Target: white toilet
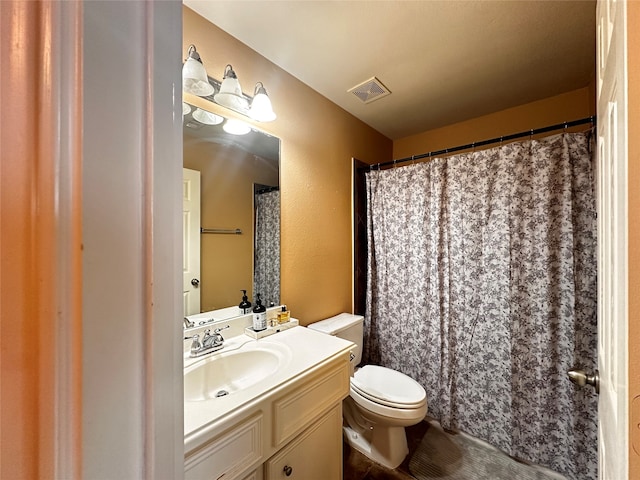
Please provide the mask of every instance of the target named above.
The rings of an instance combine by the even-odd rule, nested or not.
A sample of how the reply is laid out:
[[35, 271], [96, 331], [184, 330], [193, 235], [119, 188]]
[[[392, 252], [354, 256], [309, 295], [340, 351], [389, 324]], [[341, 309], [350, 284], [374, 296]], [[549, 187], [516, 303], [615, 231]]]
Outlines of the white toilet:
[[[366, 365], [355, 369], [350, 386], [350, 396], [343, 402], [343, 413], [345, 424], [343, 428], [345, 438], [351, 446], [373, 460], [393, 470], [402, 462], [408, 453], [406, 435], [404, 427], [416, 424], [425, 418], [427, 410], [426, 393], [422, 386], [403, 373], [380, 366]], [[348, 340], [356, 344], [352, 353], [352, 365], [356, 366], [361, 362], [363, 335], [363, 316], [344, 313], [309, 325], [308, 328]]]

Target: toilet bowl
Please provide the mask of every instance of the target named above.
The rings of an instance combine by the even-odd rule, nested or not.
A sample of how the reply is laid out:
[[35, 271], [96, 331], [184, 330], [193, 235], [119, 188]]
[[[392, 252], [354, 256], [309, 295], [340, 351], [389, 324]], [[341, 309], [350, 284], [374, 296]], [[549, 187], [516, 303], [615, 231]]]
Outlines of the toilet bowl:
[[[405, 427], [416, 424], [425, 418], [427, 410], [426, 393], [421, 385], [403, 373], [381, 366], [365, 365], [359, 368], [354, 368], [350, 384], [350, 396], [343, 402], [344, 436], [349, 445], [371, 459], [388, 468], [395, 469], [404, 459], [408, 452]], [[360, 364], [363, 333], [363, 317], [359, 315], [341, 314], [334, 317], [311, 324], [309, 328], [352, 341], [355, 345], [352, 355], [352, 365]]]

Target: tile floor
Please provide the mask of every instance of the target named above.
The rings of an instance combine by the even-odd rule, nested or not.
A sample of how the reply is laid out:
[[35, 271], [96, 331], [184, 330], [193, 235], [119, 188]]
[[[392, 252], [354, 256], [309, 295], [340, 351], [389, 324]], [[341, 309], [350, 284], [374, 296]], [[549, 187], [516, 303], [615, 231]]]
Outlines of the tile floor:
[[409, 472], [408, 464], [412, 454], [415, 450], [429, 427], [428, 423], [424, 421], [416, 425], [406, 428], [409, 453], [404, 462], [395, 470], [388, 469], [370, 460], [359, 452], [352, 448], [345, 442], [343, 448], [343, 480], [416, 480]]

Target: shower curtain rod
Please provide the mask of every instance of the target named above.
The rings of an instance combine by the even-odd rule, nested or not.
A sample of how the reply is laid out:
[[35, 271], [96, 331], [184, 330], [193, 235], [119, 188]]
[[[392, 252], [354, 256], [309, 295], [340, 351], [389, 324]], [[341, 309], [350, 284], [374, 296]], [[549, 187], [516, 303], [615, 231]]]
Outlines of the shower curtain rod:
[[372, 164], [369, 169], [379, 168], [385, 166], [396, 165], [400, 163], [451, 153], [458, 151], [470, 149], [491, 144], [540, 134], [562, 129], [566, 129], [571, 127], [589, 123], [596, 126], [596, 116], [591, 116], [581, 119], [572, 121], [522, 132], [498, 137], [491, 139], [441, 150], [426, 153], [403, 158], [387, 162]]

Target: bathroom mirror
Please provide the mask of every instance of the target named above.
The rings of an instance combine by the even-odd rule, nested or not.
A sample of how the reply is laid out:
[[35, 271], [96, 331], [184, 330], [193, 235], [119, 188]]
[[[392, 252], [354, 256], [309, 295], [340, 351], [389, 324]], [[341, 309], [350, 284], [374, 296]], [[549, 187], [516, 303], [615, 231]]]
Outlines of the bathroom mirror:
[[[229, 119], [210, 114], [192, 105], [185, 104], [183, 119], [183, 145], [184, 189], [185, 197], [195, 195], [197, 189], [189, 187], [187, 177], [197, 172], [200, 194], [199, 206], [200, 248], [189, 248], [188, 234], [185, 238], [184, 258], [185, 272], [184, 287], [185, 315], [224, 309], [224, 317], [228, 318], [236, 313], [233, 307], [237, 307], [242, 298], [242, 290], [246, 290], [250, 301], [255, 304], [255, 293], [260, 293], [264, 306], [279, 305], [280, 269], [280, 212], [279, 171], [280, 139], [251, 127], [247, 133], [240, 135], [228, 133], [225, 129]], [[188, 272], [189, 256], [199, 254], [200, 273]], [[185, 227], [198, 216], [196, 208], [194, 216], [186, 206], [183, 218]], [[190, 295], [199, 295], [199, 309], [187, 300]]]

